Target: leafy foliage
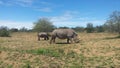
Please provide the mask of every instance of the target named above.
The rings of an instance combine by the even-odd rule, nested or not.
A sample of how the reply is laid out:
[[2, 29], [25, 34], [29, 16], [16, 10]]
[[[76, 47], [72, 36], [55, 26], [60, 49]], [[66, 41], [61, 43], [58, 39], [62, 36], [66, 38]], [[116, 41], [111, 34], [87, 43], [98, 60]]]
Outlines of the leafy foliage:
[[23, 27], [18, 31], [23, 32], [28, 32], [28, 29], [24, 27]]
[[9, 37], [10, 35], [10, 33], [7, 27], [0, 27], [0, 36], [3, 37]]
[[83, 32], [84, 31], [84, 27], [80, 27], [78, 26], [74, 28], [71, 28], [78, 32]]
[[104, 32], [105, 30], [103, 26], [97, 26], [94, 28], [96, 32]]
[[107, 20], [105, 24], [106, 26], [106, 28], [108, 32], [118, 32], [120, 35], [120, 11], [113, 11], [115, 12], [111, 13], [111, 15], [110, 15], [108, 20]]
[[46, 18], [42, 18], [40, 19], [36, 22], [34, 24], [33, 30], [39, 32], [48, 32], [52, 31], [55, 27], [52, 23], [53, 22], [48, 21], [50, 20]]
[[88, 23], [87, 26], [86, 30], [88, 34], [89, 33], [92, 33], [94, 31], [93, 24], [92, 23]]
[[18, 32], [18, 29], [17, 28], [13, 28], [9, 30], [12, 32]]

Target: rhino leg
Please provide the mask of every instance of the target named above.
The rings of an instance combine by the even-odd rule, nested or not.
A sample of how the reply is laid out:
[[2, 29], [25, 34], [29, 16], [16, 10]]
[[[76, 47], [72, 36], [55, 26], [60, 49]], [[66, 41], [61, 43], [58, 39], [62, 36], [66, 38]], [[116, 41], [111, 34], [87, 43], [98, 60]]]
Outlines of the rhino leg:
[[69, 38], [67, 38], [67, 43], [69, 43]]
[[68, 44], [70, 40], [72, 44], [72, 38], [70, 37], [67, 38], [67, 42]]
[[46, 37], [44, 37], [44, 40], [46, 40]]
[[49, 39], [48, 35], [47, 37], [46, 37], [48, 41]]
[[45, 35], [44, 40], [49, 40], [49, 38], [50, 37], [46, 36]]
[[55, 43], [55, 38], [57, 37], [52, 36], [50, 41], [50, 45], [52, 42]]
[[72, 44], [73, 42], [72, 37], [70, 40]]
[[40, 36], [38, 36], [38, 41], [40, 41]]
[[54, 36], [53, 43], [55, 43], [56, 36], [55, 38]]

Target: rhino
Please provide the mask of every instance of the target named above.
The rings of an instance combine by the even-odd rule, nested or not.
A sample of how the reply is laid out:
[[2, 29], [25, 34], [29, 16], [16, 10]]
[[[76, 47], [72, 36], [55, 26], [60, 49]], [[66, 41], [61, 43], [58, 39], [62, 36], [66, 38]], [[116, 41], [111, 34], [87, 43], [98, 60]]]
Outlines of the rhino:
[[81, 40], [78, 39], [78, 34], [72, 29], [56, 29], [52, 31], [54, 32], [51, 33], [51, 37], [50, 44], [52, 43], [56, 43], [55, 42], [56, 37], [60, 39], [67, 39], [67, 43], [71, 43], [69, 42], [70, 40], [72, 44], [74, 40], [75, 43], [77, 43]]
[[49, 40], [49, 34], [45, 32], [39, 32], [38, 35], [38, 41], [40, 41], [40, 38], [44, 38], [44, 40]]

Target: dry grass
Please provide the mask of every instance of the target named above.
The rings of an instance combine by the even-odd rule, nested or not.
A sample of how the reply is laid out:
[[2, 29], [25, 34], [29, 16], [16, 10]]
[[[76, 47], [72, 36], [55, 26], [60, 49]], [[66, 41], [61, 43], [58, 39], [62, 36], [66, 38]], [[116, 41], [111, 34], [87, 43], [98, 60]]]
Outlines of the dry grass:
[[[100, 33], [79, 33], [79, 36], [81, 40], [81, 42], [76, 44], [49, 44], [49, 41], [43, 41], [45, 40], [37, 41], [37, 34], [35, 33], [14, 33], [13, 32], [12, 37], [0, 37], [0, 68], [116, 68], [120, 67], [120, 38], [116, 37], [117, 36], [116, 34]], [[65, 40], [61, 40], [57, 39], [56, 42], [66, 42]]]

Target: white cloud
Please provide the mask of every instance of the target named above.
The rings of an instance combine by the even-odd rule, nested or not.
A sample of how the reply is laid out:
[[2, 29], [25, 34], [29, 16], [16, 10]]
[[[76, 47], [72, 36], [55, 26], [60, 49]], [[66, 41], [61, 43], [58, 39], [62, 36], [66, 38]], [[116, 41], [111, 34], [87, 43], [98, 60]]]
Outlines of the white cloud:
[[11, 4], [19, 5], [23, 7], [27, 7], [33, 4], [34, 0], [15, 0], [11, 1]]
[[66, 20], [68, 21], [60, 21], [62, 20], [54, 21], [53, 19], [53, 24], [57, 26], [58, 27], [65, 26], [70, 27], [74, 27], [79, 26], [86, 27], [87, 22], [88, 23], [92, 23], [94, 26], [103, 25], [105, 22], [105, 20], [96, 20], [86, 21], [88, 20], [84, 21], [79, 21], [81, 20], [74, 21], [68, 20], [70, 21]]
[[[10, 0], [6, 1], [0, 1], [0, 5], [11, 6], [17, 6], [15, 5], [23, 7], [28, 7], [34, 10], [45, 12], [50, 12], [54, 9], [52, 9], [55, 5], [51, 3], [47, 2], [40, 1], [40, 2], [37, 0]], [[38, 4], [40, 5], [36, 5], [36, 3]]]
[[[90, 22], [91, 23], [93, 23], [93, 25], [97, 26], [95, 25], [100, 25], [104, 24], [105, 20], [99, 20], [85, 21], [76, 21], [66, 20], [67, 21], [56, 20], [56, 21], [52, 20], [54, 21], [53, 24], [58, 27], [64, 27], [62, 26], [72, 27], [81, 26], [86, 27], [86, 24]], [[9, 21], [0, 21], [0, 26], [7, 26], [9, 28], [18, 28], [19, 29], [23, 27], [30, 29], [34, 28], [33, 27], [33, 23], [31, 22], [23, 22]]]
[[0, 26], [7, 26], [9, 28], [18, 28], [19, 29], [23, 27], [30, 29], [32, 29], [33, 25], [33, 23], [31, 22], [22, 22], [10, 21], [0, 21]]
[[48, 6], [53, 5], [51, 3], [43, 1], [41, 1], [40, 4], [45, 5], [50, 5]]
[[52, 10], [53, 9], [49, 7], [46, 7], [42, 8], [38, 8], [35, 10], [46, 12], [51, 12]]
[[[105, 20], [101, 20], [97, 19], [94, 17], [89, 17], [91, 18], [87, 17], [83, 17], [77, 16], [80, 14], [76, 11], [65, 11], [64, 13], [58, 16], [50, 17], [49, 17], [51, 21], [52, 21], [54, 25], [58, 27], [63, 26], [72, 27], [81, 26], [86, 27], [86, 24], [89, 23], [93, 23], [94, 26], [101, 25], [105, 23]], [[33, 26], [33, 22], [25, 22], [11, 21], [1, 21], [0, 19], [0, 26], [6, 26], [10, 28], [20, 28], [25, 27], [31, 29]]]
[[54, 22], [52, 23], [58, 27], [63, 26], [73, 27], [80, 26], [86, 27], [86, 24], [89, 23], [93, 23], [94, 26], [101, 25], [105, 23], [105, 20], [100, 20], [93, 17], [94, 18], [85, 17], [81, 17], [77, 15], [79, 13], [77, 12], [73, 11], [75, 12], [70, 11], [68, 12], [69, 11], [65, 12], [63, 15], [59, 16], [51, 17], [51, 21]]
[[89, 21], [85, 24], [90, 23], [91, 23], [95, 26], [102, 25], [104, 24], [106, 20], [87, 20]]
[[27, 7], [33, 4], [35, 0], [10, 0], [6, 1], [0, 1], [0, 4], [7, 6], [11, 6], [18, 5], [23, 7]]
[[31, 7], [38, 11], [47, 12], [52, 12], [54, 7], [58, 5], [56, 5], [49, 2], [42, 1], [38, 2], [39, 4], [39, 6], [37, 6]]
[[31, 3], [35, 0], [17, 0], [15, 1], [26, 3]]
[[52, 23], [58, 27], [64, 27], [65, 26], [70, 27], [83, 26], [86, 24], [82, 23], [78, 22], [80, 21], [71, 22], [73, 21], [56, 21], [58, 22], [54, 22]]
[[67, 21], [73, 19], [74, 15], [72, 12], [65, 11], [64, 14], [63, 14], [59, 16], [51, 17], [51, 21], [56, 22], [63, 21]]

